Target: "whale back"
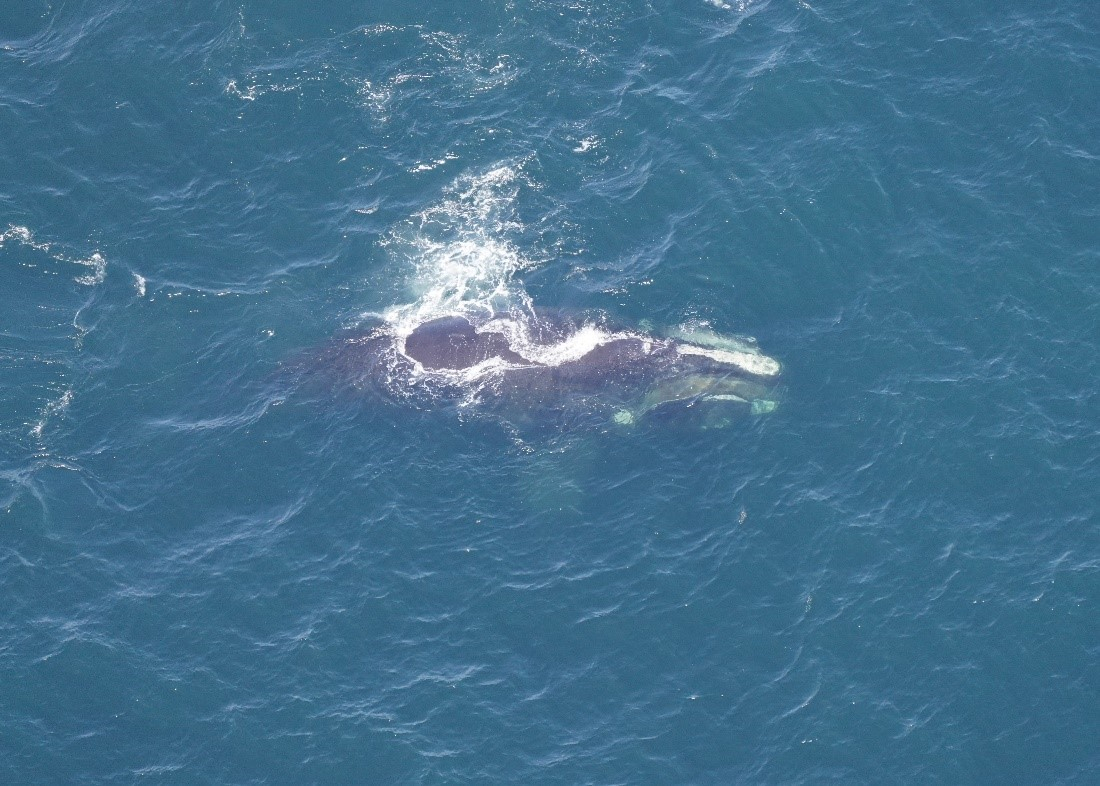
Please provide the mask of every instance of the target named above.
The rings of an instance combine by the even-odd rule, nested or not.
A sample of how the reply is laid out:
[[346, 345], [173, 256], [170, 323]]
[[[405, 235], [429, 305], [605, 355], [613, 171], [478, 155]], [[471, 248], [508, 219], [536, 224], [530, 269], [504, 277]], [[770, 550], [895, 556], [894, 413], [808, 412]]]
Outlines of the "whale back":
[[435, 319], [418, 326], [405, 340], [405, 354], [428, 370], [457, 369], [468, 369], [492, 358], [499, 358], [513, 364], [521, 364], [526, 361], [510, 348], [506, 339], [502, 334], [490, 331], [480, 332], [464, 317], [455, 316]]

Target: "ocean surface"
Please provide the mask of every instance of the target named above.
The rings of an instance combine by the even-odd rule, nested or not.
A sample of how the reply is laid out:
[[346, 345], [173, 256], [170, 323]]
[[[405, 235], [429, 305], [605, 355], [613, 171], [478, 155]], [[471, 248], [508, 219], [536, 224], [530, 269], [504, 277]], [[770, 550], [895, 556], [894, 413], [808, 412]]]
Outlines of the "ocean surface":
[[[0, 5], [0, 784], [1098, 784], [1100, 773], [1100, 4], [1087, 0], [981, 3], [826, 0], [473, 0], [463, 3], [114, 0], [18, 0]], [[778, 408], [710, 429], [553, 418], [522, 427], [479, 411], [476, 402], [380, 401], [324, 372], [325, 349], [384, 314], [434, 315], [496, 299], [567, 310], [598, 322], [742, 337], [782, 363]]]

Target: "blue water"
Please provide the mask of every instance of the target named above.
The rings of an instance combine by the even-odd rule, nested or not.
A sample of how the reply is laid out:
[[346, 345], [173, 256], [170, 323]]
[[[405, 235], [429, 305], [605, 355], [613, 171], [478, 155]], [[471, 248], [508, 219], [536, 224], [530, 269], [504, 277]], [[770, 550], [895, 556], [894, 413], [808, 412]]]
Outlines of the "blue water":
[[[0, 723], [0, 783], [417, 784], [1100, 783], [1100, 5], [1083, 0], [1048, 3], [523, 0], [457, 3], [20, 1], [0, 7]], [[631, 322], [749, 336], [783, 364], [781, 407], [723, 429], [593, 428], [554, 422], [530, 435], [456, 408], [383, 406], [345, 391], [289, 384], [284, 368], [380, 311], [419, 305], [458, 281], [477, 299], [499, 284], [540, 304]]]

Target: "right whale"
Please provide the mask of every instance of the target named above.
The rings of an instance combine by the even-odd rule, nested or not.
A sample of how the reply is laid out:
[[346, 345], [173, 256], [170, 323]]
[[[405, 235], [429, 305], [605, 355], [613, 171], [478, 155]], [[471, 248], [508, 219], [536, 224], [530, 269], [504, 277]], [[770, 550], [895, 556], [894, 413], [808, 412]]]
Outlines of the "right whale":
[[737, 413], [765, 414], [776, 409], [775, 384], [781, 370], [779, 362], [759, 352], [752, 343], [707, 332], [615, 330], [596, 322], [531, 309], [501, 313], [459, 313], [422, 320], [382, 321], [370, 329], [341, 335], [319, 353], [309, 365], [311, 373], [323, 373], [359, 390], [373, 390], [386, 398], [427, 407], [448, 401], [467, 409], [496, 414], [510, 420], [535, 418], [553, 412], [581, 412], [625, 427], [642, 420], [685, 421], [704, 428], [727, 425]]

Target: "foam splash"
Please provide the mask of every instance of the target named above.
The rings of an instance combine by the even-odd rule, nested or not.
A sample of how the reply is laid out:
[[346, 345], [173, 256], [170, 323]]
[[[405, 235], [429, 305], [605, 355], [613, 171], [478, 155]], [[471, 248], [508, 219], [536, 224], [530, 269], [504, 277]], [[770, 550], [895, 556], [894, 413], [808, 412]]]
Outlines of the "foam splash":
[[85, 258], [75, 257], [55, 249], [55, 243], [37, 240], [34, 234], [27, 226], [9, 225], [8, 229], [0, 233], [0, 248], [12, 241], [26, 247], [46, 254], [54, 261], [86, 267], [90, 270], [85, 274], [74, 277], [76, 283], [86, 286], [94, 286], [102, 283], [106, 279], [107, 261], [98, 251]]
[[459, 315], [484, 319], [516, 309], [530, 309], [529, 297], [515, 276], [537, 266], [537, 261], [522, 253], [511, 238], [523, 228], [513, 209], [521, 185], [526, 182], [519, 165], [504, 164], [482, 174], [460, 178], [440, 202], [421, 212], [383, 241], [406, 259], [412, 271], [406, 281], [406, 288], [414, 301], [385, 310], [384, 317], [402, 335], [407, 335], [418, 325], [439, 317]]
[[735, 0], [732, 2], [727, 2], [727, 0], [705, 0], [708, 4], [722, 10], [729, 11], [735, 10], [740, 13], [746, 13], [753, 4], [750, 0]]
[[49, 421], [55, 417], [63, 415], [68, 409], [73, 399], [73, 388], [67, 388], [57, 399], [47, 402], [40, 412], [39, 420], [31, 428], [31, 435], [37, 439], [41, 439]]
[[625, 332], [611, 332], [592, 324], [584, 324], [574, 332], [556, 341], [541, 341], [531, 335], [530, 322], [519, 315], [494, 319], [482, 326], [483, 330], [499, 333], [505, 335], [510, 348], [532, 363], [544, 366], [556, 366], [573, 361], [578, 360], [605, 343], [632, 335]]
[[77, 264], [90, 268], [90, 272], [84, 275], [79, 276], [74, 279], [77, 283], [87, 286], [92, 286], [101, 283], [105, 280], [107, 263], [104, 257], [100, 253], [96, 252], [86, 259], [75, 259], [71, 261]]
[[28, 228], [23, 226], [9, 225], [9, 228], [0, 234], [0, 248], [8, 241], [13, 240], [43, 251], [48, 251], [49, 245], [35, 242], [32, 233]]

